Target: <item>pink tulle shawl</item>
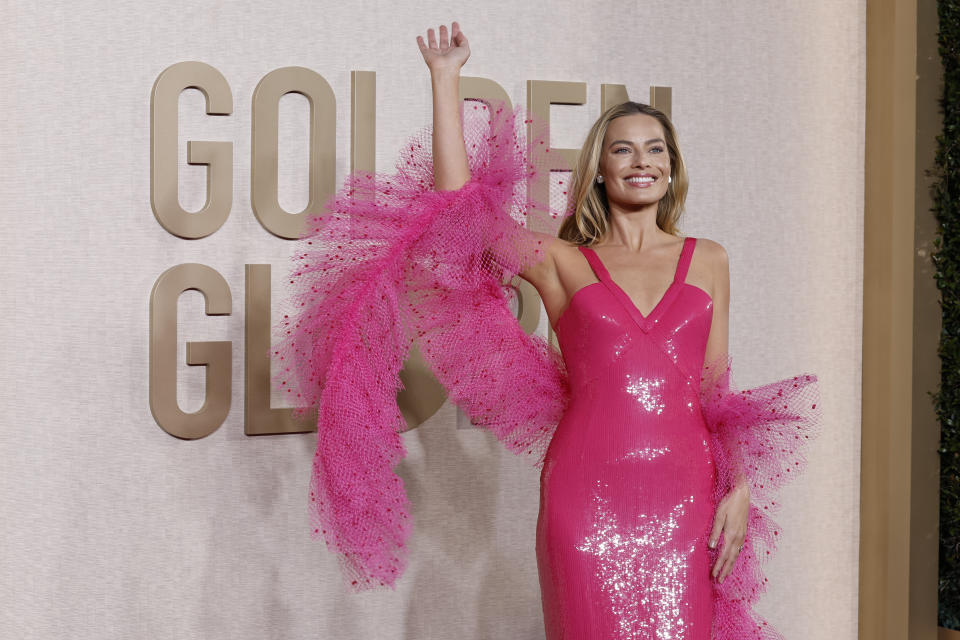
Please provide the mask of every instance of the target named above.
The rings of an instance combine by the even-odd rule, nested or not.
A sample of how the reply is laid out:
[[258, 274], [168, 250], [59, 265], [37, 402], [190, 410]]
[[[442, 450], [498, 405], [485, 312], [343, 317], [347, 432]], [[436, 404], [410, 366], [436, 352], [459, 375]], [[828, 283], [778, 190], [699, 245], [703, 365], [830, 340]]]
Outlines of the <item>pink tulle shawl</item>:
[[509, 309], [509, 280], [544, 257], [545, 240], [529, 231], [534, 215], [556, 230], [556, 218], [528, 202], [525, 185], [535, 172], [527, 158], [526, 123], [519, 114], [475, 103], [463, 117], [472, 178], [461, 190], [434, 191], [430, 131], [423, 131], [408, 143], [393, 175], [353, 174], [328, 205], [327, 212], [310, 220], [290, 277], [289, 312], [282, 318], [274, 359], [279, 371], [276, 382], [294, 405], [318, 407], [318, 436], [310, 493], [313, 532], [339, 554], [349, 582], [356, 590], [394, 584], [406, 565], [406, 541], [410, 532], [409, 505], [402, 481], [391, 469], [406, 455], [400, 434], [407, 427], [396, 403], [400, 371], [414, 341], [439, 382], [474, 424], [490, 429], [512, 452], [527, 455], [538, 465], [566, 405], [567, 389], [562, 357], [539, 336], [525, 334]]
[[[754, 611], [753, 606], [766, 590], [767, 582], [762, 567], [775, 553], [783, 532], [771, 516], [780, 508], [777, 498], [779, 489], [802, 473], [806, 465], [808, 445], [821, 429], [821, 413], [817, 377], [811, 374], [804, 374], [751, 389], [739, 390], [734, 387], [731, 378], [731, 357], [725, 354], [703, 365], [701, 377], [701, 409], [711, 435], [711, 447], [717, 472], [714, 500], [717, 505], [740, 478], [745, 479], [750, 491], [750, 505], [744, 546], [731, 572], [722, 583], [714, 583], [714, 640], [760, 638], [766, 640], [782, 640], [783, 636]], [[715, 562], [723, 548], [721, 542], [711, 554], [711, 563]]]

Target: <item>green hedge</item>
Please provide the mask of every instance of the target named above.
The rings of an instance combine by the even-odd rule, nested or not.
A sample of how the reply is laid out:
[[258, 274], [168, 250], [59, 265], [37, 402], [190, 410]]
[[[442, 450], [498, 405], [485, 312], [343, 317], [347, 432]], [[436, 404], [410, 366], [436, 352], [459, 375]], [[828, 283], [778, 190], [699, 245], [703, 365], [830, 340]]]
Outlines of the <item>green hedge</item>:
[[939, 26], [938, 44], [944, 71], [944, 91], [941, 104], [944, 118], [943, 134], [939, 136], [936, 160], [936, 182], [933, 188], [934, 212], [938, 222], [938, 231], [933, 259], [936, 271], [935, 276], [941, 294], [942, 326], [939, 349], [941, 364], [941, 384], [934, 400], [941, 429], [939, 452], [941, 468], [940, 490], [939, 625], [960, 631], [960, 380], [960, 113], [960, 0], [940, 0], [938, 4]]

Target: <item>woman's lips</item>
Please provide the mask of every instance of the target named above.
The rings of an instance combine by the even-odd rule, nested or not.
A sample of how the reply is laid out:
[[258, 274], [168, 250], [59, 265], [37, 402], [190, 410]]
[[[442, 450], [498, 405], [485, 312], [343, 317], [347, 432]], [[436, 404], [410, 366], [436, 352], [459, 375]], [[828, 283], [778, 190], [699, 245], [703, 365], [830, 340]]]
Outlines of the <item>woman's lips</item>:
[[652, 176], [645, 176], [641, 179], [626, 179], [624, 180], [629, 186], [642, 189], [647, 188], [656, 183], [657, 179]]

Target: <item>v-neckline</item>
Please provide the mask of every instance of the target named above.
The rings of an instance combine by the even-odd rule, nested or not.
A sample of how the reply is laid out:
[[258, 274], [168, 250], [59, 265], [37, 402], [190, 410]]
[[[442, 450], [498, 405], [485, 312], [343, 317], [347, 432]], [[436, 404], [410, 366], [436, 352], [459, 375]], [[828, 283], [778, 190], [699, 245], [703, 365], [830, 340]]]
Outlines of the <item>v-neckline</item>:
[[579, 247], [583, 250], [589, 251], [596, 260], [596, 264], [591, 266], [598, 266], [601, 273], [597, 273], [598, 279], [603, 282], [625, 308], [644, 332], [648, 332], [655, 322], [659, 313], [671, 303], [683, 283], [679, 275], [688, 247], [695, 239], [687, 236], [682, 243], [680, 255], [675, 266], [673, 278], [667, 289], [650, 311], [645, 315], [641, 312], [631, 297], [614, 281], [597, 253], [591, 248], [584, 246]]

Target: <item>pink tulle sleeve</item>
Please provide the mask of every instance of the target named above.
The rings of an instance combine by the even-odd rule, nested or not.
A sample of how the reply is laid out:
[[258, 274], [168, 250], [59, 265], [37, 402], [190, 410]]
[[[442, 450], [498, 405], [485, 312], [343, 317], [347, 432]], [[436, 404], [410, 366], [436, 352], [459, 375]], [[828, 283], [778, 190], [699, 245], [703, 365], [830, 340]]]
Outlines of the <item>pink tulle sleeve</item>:
[[[767, 581], [762, 568], [776, 550], [783, 532], [771, 516], [778, 510], [777, 493], [784, 484], [799, 476], [805, 467], [808, 444], [819, 432], [821, 425], [818, 382], [815, 375], [804, 374], [751, 389], [737, 390], [731, 382], [731, 357], [724, 355], [703, 366], [701, 378], [701, 408], [711, 435], [717, 478], [714, 498], [717, 504], [740, 478], [746, 481], [751, 494], [745, 543], [732, 571], [721, 584], [714, 583], [714, 623], [713, 640], [741, 640], [748, 638], [783, 640], [783, 636], [752, 609], [765, 590]], [[722, 548], [723, 541], [712, 554], [711, 563], [715, 562]]]
[[289, 309], [280, 322], [274, 355], [277, 385], [297, 407], [318, 407], [318, 435], [310, 492], [311, 530], [339, 554], [346, 579], [354, 590], [393, 586], [406, 565], [406, 541], [410, 532], [409, 506], [403, 482], [392, 470], [406, 454], [400, 433], [407, 428], [395, 398], [402, 385], [398, 375], [414, 341], [438, 380], [474, 423], [489, 429], [511, 450], [539, 464], [567, 401], [566, 377], [561, 357], [542, 337], [526, 335], [510, 310], [506, 281], [545, 257], [545, 239], [528, 231], [532, 227], [554, 236], [560, 217], [527, 201], [527, 181], [536, 173], [527, 157], [526, 120], [518, 113], [473, 102], [464, 108], [464, 132], [471, 172], [470, 181], [457, 191], [434, 191], [430, 131], [425, 131], [407, 143], [394, 173], [381, 175], [354, 173], [330, 202], [324, 214], [311, 219], [298, 247], [288, 287]]

